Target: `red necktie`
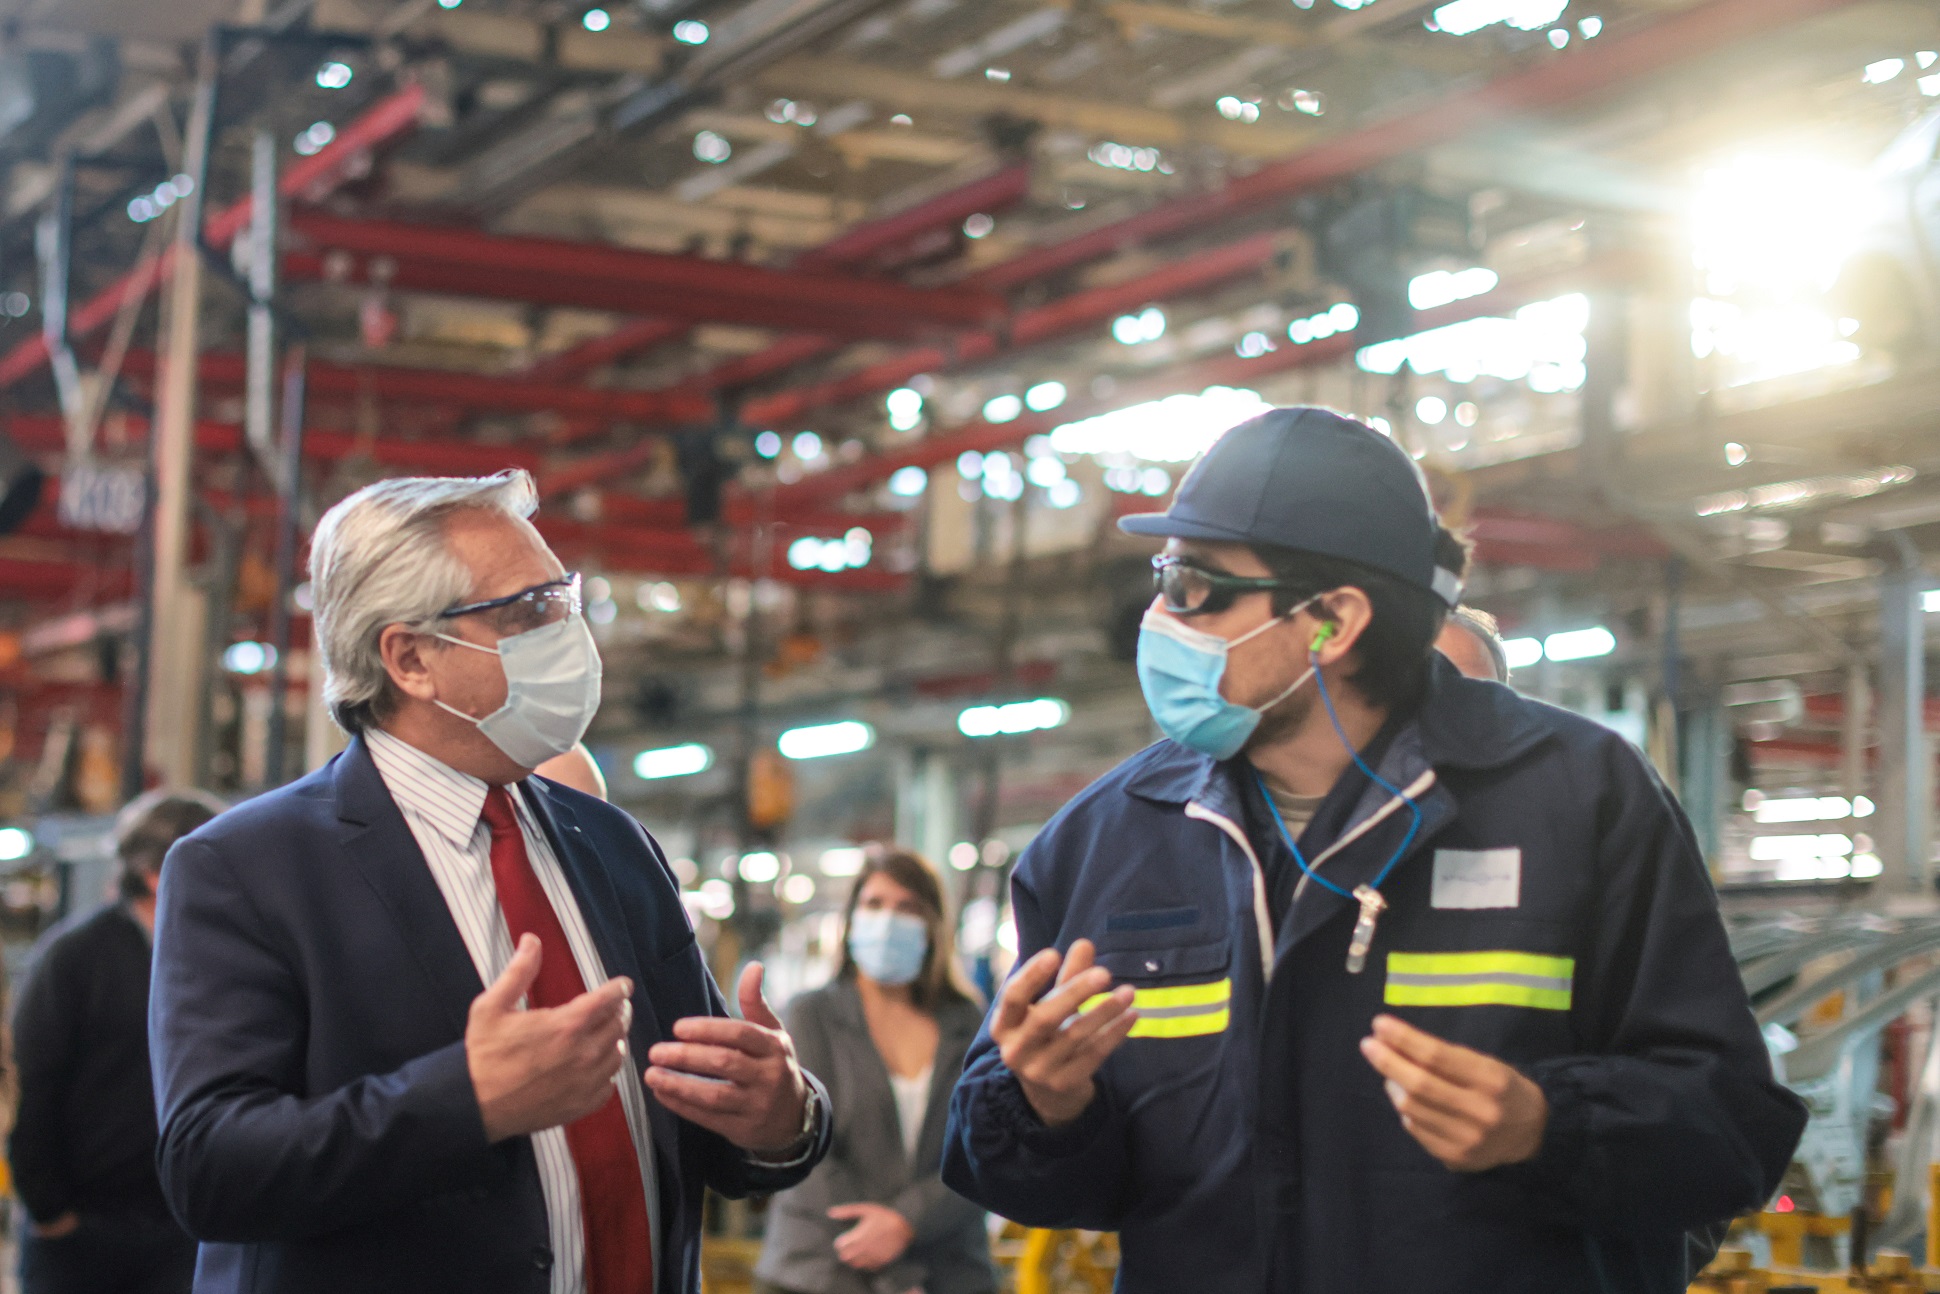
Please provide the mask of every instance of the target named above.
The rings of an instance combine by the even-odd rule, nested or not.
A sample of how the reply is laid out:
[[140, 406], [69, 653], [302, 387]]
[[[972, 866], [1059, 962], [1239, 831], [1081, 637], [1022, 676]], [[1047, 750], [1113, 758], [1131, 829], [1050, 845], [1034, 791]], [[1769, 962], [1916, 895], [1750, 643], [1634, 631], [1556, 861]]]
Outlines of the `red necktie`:
[[[585, 1241], [585, 1288], [588, 1294], [651, 1294], [653, 1287], [651, 1234], [640, 1167], [619, 1093], [615, 1090], [600, 1108], [565, 1127], [566, 1139], [578, 1174]], [[508, 791], [501, 785], [489, 788], [481, 816], [491, 834], [490, 858], [499, 898], [514, 944], [528, 931], [539, 936], [543, 951], [540, 970], [527, 998], [533, 1008], [560, 1007], [587, 990], [558, 917], [532, 866]]]

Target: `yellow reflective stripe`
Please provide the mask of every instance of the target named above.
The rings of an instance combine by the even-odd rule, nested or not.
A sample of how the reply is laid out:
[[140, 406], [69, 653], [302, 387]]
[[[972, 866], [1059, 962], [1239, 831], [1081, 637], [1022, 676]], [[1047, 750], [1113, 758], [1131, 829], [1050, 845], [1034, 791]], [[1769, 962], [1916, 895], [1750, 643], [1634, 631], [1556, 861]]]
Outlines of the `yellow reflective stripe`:
[[1465, 975], [1504, 973], [1567, 979], [1574, 976], [1574, 959], [1509, 951], [1484, 951], [1457, 953], [1388, 953], [1388, 973], [1423, 975]]
[[1440, 954], [1395, 952], [1388, 954], [1384, 1003], [1399, 1006], [1451, 1006], [1500, 1005], [1555, 1010], [1570, 1010], [1574, 962], [1572, 958], [1495, 950], [1491, 951]]
[[1397, 1006], [1453, 1006], [1498, 1005], [1567, 1011], [1571, 1006], [1571, 990], [1536, 988], [1518, 984], [1485, 982], [1441, 985], [1398, 984], [1391, 982], [1385, 986], [1384, 1003]]
[[1229, 1009], [1223, 1006], [1216, 1011], [1185, 1016], [1156, 1018], [1139, 1018], [1130, 1031], [1129, 1037], [1177, 1038], [1182, 1037], [1215, 1034], [1225, 1031], [1229, 1023]]
[[[1230, 1021], [1231, 982], [1229, 978], [1208, 983], [1135, 989], [1133, 1008], [1141, 1014], [1130, 1032], [1130, 1037], [1182, 1037], [1218, 1033], [1226, 1029]], [[1087, 999], [1079, 1009], [1087, 1013], [1106, 1000], [1109, 994], [1099, 994]]]
[[1201, 984], [1136, 989], [1134, 1005], [1138, 1010], [1220, 1005], [1231, 1001], [1231, 979], [1222, 980]]

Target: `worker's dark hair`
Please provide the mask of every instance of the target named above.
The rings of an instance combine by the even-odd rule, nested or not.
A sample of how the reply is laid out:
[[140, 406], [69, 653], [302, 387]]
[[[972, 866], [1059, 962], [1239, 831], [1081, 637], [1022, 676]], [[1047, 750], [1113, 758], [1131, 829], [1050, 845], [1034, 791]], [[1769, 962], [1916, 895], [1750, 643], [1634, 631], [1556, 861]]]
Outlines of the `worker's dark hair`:
[[930, 1013], [947, 1002], [960, 1001], [982, 1006], [980, 996], [969, 982], [958, 962], [941, 877], [934, 865], [915, 852], [879, 844], [864, 846], [864, 866], [851, 887], [844, 909], [839, 977], [852, 980], [858, 970], [849, 949], [849, 931], [862, 890], [871, 876], [882, 874], [917, 897], [928, 932], [928, 950], [922, 969], [910, 986], [913, 1004]]
[[[1314, 595], [1350, 586], [1363, 590], [1372, 605], [1372, 620], [1353, 647], [1354, 667], [1348, 679], [1369, 704], [1390, 709], [1412, 704], [1425, 684], [1433, 643], [1448, 616], [1449, 606], [1433, 591], [1357, 561], [1267, 545], [1253, 545], [1255, 554], [1286, 587], [1273, 593], [1273, 611], [1280, 616]], [[1460, 577], [1466, 575], [1470, 544], [1438, 525], [1434, 564]]]
[[121, 866], [119, 889], [124, 898], [143, 898], [151, 895], [153, 879], [159, 876], [167, 852], [177, 840], [217, 817], [226, 807], [217, 797], [198, 789], [174, 790], [156, 789], [143, 794], [124, 807], [117, 817], [113, 832], [115, 852]]

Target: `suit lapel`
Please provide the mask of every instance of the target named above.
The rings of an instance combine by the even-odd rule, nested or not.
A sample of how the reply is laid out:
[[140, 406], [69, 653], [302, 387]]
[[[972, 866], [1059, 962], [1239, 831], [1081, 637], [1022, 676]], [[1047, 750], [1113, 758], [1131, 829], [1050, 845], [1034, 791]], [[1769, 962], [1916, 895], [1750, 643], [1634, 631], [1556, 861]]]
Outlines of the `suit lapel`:
[[461, 1036], [471, 1003], [484, 987], [448, 906], [413, 835], [389, 793], [361, 737], [355, 739], [336, 763], [334, 785], [340, 844], [345, 855], [375, 893], [397, 927], [397, 933], [435, 987], [440, 1004]]

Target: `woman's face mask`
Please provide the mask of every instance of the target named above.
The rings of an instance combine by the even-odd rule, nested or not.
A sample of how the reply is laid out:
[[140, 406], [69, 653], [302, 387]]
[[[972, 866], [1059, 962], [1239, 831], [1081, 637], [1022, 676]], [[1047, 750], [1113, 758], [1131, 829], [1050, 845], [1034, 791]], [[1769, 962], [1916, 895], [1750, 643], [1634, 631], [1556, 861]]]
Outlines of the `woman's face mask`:
[[443, 633], [435, 635], [447, 642], [500, 657], [508, 692], [503, 706], [479, 720], [439, 700], [434, 704], [472, 723], [513, 762], [528, 770], [572, 749], [584, 735], [598, 707], [601, 694], [601, 665], [596, 645], [582, 616], [576, 613], [554, 623], [503, 638], [494, 649]]
[[906, 985], [913, 982], [921, 972], [928, 953], [928, 931], [925, 921], [911, 914], [885, 909], [858, 909], [852, 914], [848, 943], [849, 952], [857, 967], [876, 982], [890, 986]]
[[1180, 744], [1222, 760], [1236, 755], [1256, 730], [1264, 713], [1289, 697], [1315, 674], [1312, 665], [1281, 693], [1256, 708], [1238, 704], [1223, 697], [1221, 686], [1231, 651], [1299, 612], [1314, 601], [1310, 599], [1231, 641], [1191, 628], [1175, 617], [1153, 608], [1147, 611], [1141, 625], [1137, 655], [1137, 672], [1148, 707], [1163, 733]]

